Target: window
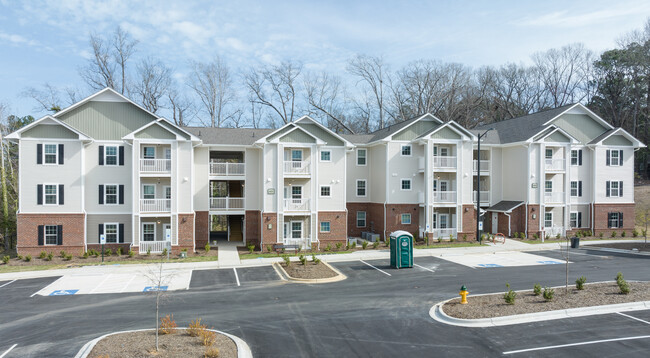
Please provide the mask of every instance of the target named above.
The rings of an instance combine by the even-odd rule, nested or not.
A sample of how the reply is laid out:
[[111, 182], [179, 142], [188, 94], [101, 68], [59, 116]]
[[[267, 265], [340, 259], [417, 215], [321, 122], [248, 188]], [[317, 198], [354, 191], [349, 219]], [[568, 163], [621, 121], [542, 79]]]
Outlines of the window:
[[143, 185], [143, 199], [155, 199], [155, 185], [150, 185], [147, 184]]
[[292, 186], [291, 195], [292, 193], [292, 199], [296, 199], [300, 200], [302, 197], [302, 187], [300, 186]]
[[553, 191], [553, 185], [552, 181], [548, 180], [546, 181], [545, 182], [545, 192], [549, 193]]
[[58, 156], [58, 145], [54, 144], [45, 144], [44, 147], [44, 155], [45, 159], [44, 164], [54, 164], [54, 165], [58, 164], [57, 160]]
[[107, 204], [118, 204], [118, 185], [105, 185], [105, 196], [104, 203]]
[[57, 226], [55, 225], [45, 225], [44, 231], [45, 235], [45, 239], [44, 241], [45, 245], [57, 245], [58, 239], [58, 233]]
[[610, 165], [613, 166], [619, 166], [619, 158], [620, 160], [619, 151], [617, 150], [613, 150], [611, 151], [610, 152]]
[[155, 147], [149, 146], [145, 146], [147, 147], [143, 147], [143, 158], [146, 159], [155, 159]]
[[411, 146], [409, 145], [403, 145], [401, 148], [401, 155], [404, 156], [411, 156]]
[[155, 224], [153, 223], [143, 223], [142, 225], [143, 241], [155, 241]]
[[570, 224], [569, 222], [570, 227], [575, 228], [579, 227], [578, 226], [577, 218], [578, 214], [577, 212], [570, 212]]
[[571, 165], [574, 166], [581, 166], [582, 164], [582, 150], [571, 150]]
[[58, 185], [54, 184], [45, 184], [44, 187], [44, 203], [47, 205], [57, 205], [58, 203]]
[[401, 190], [411, 190], [411, 179], [402, 179], [401, 182]]
[[365, 197], [366, 195], [366, 180], [357, 180], [356, 183], [356, 195], [360, 197]]
[[321, 161], [324, 162], [330, 162], [331, 160], [331, 153], [328, 149], [327, 151], [323, 150], [325, 151], [321, 151]]
[[571, 181], [570, 186], [570, 193], [571, 197], [581, 197], [582, 195], [582, 181]]
[[320, 196], [323, 197], [330, 197], [331, 195], [331, 187], [329, 186], [321, 186], [320, 189]]
[[291, 222], [291, 232], [292, 238], [297, 239], [302, 238], [302, 222]]
[[118, 147], [116, 146], [106, 146], [105, 149], [105, 165], [118, 165]]
[[165, 188], [164, 186], [165, 198], [166, 199], [171, 199], [171, 188], [170, 186], [166, 186]]
[[615, 212], [611, 212], [609, 213], [608, 214], [608, 228], [618, 228], [622, 226], [622, 213]]
[[364, 211], [358, 211], [356, 215], [356, 226], [359, 227], [366, 227], [366, 212]]
[[367, 150], [365, 149], [357, 149], [357, 165], [360, 166], [365, 166], [367, 161]]
[[291, 161], [297, 162], [302, 161], [302, 150], [297, 150], [293, 149], [295, 150], [291, 150]]
[[104, 226], [104, 233], [106, 241], [106, 243], [115, 243], [119, 242], [118, 232], [118, 228], [119, 224], [117, 223], [105, 223]]
[[446, 147], [442, 147], [439, 149], [440, 155], [441, 156], [446, 157], [450, 154], [447, 153], [449, 153], [449, 149]]
[[328, 221], [324, 221], [320, 222], [320, 232], [330, 232], [330, 222]]
[[549, 228], [553, 226], [553, 213], [551, 212], [547, 212], [546, 211], [545, 216], [544, 226]]
[[609, 197], [622, 197], [623, 195], [623, 182], [621, 181], [607, 181], [606, 184], [606, 196]]
[[406, 214], [401, 214], [401, 224], [402, 224], [406, 225], [411, 224], [411, 214], [409, 213], [404, 213]]
[[548, 159], [552, 159], [553, 157], [553, 150], [551, 149], [546, 149], [545, 152], [545, 158]]

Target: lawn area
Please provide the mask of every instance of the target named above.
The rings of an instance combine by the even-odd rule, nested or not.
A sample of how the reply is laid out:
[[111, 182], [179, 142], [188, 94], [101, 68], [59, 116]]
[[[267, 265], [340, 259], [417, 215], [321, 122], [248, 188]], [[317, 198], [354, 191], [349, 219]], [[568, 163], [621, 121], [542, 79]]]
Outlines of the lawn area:
[[[341, 250], [343, 251], [323, 252], [313, 252], [309, 251], [293, 252], [287, 252], [279, 254], [274, 252], [270, 253], [241, 253], [239, 254], [240, 260], [249, 259], [266, 258], [281, 257], [285, 256], [292, 257], [297, 257], [301, 255], [310, 256], [313, 254], [320, 255], [332, 255], [348, 253], [361, 250]], [[370, 251], [373, 249], [368, 249], [365, 251]], [[384, 249], [388, 249], [385, 246]]]
[[444, 243], [439, 243], [427, 245], [421, 244], [423, 245], [415, 245], [414, 248], [416, 249], [449, 248], [469, 247], [486, 246], [485, 244], [481, 244], [477, 242], [448, 242]]

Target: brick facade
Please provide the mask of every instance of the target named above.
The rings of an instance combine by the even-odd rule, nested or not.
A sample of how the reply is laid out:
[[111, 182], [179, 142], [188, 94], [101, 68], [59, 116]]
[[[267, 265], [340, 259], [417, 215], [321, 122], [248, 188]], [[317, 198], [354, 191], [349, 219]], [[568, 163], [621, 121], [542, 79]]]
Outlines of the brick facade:
[[[351, 237], [361, 237], [361, 231], [370, 231], [369, 220], [369, 203], [356, 203], [348, 202], [346, 206], [348, 211], [348, 215], [347, 218], [348, 222], [347, 229], [347, 235]], [[364, 211], [366, 212], [366, 226], [360, 228], [356, 226], [357, 212]]]
[[[603, 232], [604, 237], [609, 237], [612, 232], [616, 232], [618, 237], [624, 230], [629, 237], [635, 226], [635, 204], [594, 204], [594, 230], [593, 228], [594, 235], [598, 235]], [[614, 229], [612, 228], [608, 228], [608, 212], [618, 212], [623, 213], [623, 227]]]
[[209, 240], [209, 231], [210, 227], [209, 220], [209, 211], [195, 211], [195, 241], [196, 249], [203, 249]]
[[246, 244], [252, 244], [256, 245], [256, 248], [259, 249], [261, 240], [260, 227], [260, 216], [261, 212], [259, 211], [250, 210], [245, 212], [245, 240]]
[[[123, 255], [128, 254], [129, 250], [131, 250], [131, 244], [129, 243], [108, 243], [104, 245], [105, 250], [109, 250], [110, 249], [113, 253], [117, 252], [117, 248], [122, 248], [122, 253]], [[87, 246], [87, 250], [89, 250], [93, 249], [101, 253], [102, 248], [102, 244], [88, 244]], [[136, 251], [135, 248], [134, 251]]]
[[191, 253], [194, 249], [194, 238], [195, 230], [194, 226], [195, 222], [195, 213], [189, 214], [178, 214], [178, 246], [172, 246], [172, 254], [178, 254], [182, 249], [186, 249]]
[[[261, 245], [276, 244], [278, 239], [278, 225], [282, 225], [277, 221], [277, 213], [262, 213], [262, 241]], [[270, 223], [270, 228], [268, 227]]]
[[[336, 211], [332, 212], [326, 211], [319, 211], [318, 216], [317, 231], [321, 249], [325, 247], [330, 243], [333, 247], [338, 242], [346, 243], [347, 237], [346, 223], [348, 223], [348, 219], [345, 211]], [[330, 232], [320, 232], [320, 221], [330, 221]]]
[[[386, 204], [386, 233], [387, 237], [390, 233], [400, 230], [407, 231], [417, 237], [419, 232], [419, 212], [420, 208], [418, 204]], [[411, 214], [411, 224], [401, 224], [401, 214]]]
[[[61, 214], [52, 213], [48, 214], [17, 214], [17, 253], [24, 256], [28, 254], [37, 255], [42, 251], [50, 252], [56, 255], [62, 250], [75, 255], [82, 254], [85, 249], [85, 234], [84, 230], [85, 218], [85, 214]], [[38, 245], [38, 225], [62, 225], [62, 245]]]
[[457, 235], [459, 240], [463, 239], [466, 234], [466, 241], [476, 240], [476, 210], [474, 205], [462, 205], [462, 212], [461, 231], [459, 231]]
[[541, 239], [541, 231], [539, 230], [541, 217], [540, 206], [539, 204], [529, 204], [528, 206], [527, 221], [528, 219], [527, 232], [527, 238], [532, 239], [536, 233]]

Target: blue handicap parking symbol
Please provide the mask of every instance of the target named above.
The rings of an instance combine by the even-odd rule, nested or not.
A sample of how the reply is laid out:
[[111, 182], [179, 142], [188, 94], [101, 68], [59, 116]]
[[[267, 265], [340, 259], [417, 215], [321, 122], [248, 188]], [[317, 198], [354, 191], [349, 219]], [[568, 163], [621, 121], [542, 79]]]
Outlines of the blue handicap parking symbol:
[[169, 286], [148, 286], [144, 288], [143, 292], [152, 292], [163, 291], [167, 291], [168, 287]]
[[561, 264], [561, 262], [555, 261], [537, 261], [537, 263], [544, 264], [544, 265], [548, 265]]
[[73, 295], [79, 291], [80, 290], [56, 290], [49, 294], [49, 296], [58, 296], [69, 295]]
[[478, 264], [479, 267], [490, 268], [499, 267], [503, 267], [502, 265], [494, 264]]

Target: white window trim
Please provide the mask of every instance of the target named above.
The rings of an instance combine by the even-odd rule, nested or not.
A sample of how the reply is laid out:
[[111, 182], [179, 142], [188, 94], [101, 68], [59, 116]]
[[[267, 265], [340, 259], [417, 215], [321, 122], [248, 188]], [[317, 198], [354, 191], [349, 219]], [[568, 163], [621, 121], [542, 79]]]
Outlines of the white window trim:
[[[151, 146], [147, 145], [142, 147], [142, 159], [156, 159], [156, 146]], [[145, 148], [153, 148], [153, 158], [149, 158], [145, 157]]]
[[[104, 184], [104, 205], [119, 205], [119, 185], [117, 184]], [[116, 198], [116, 202], [114, 203], [108, 203], [107, 198], [108, 194], [107, 193], [107, 187], [110, 186], [115, 186], [116, 188], [116, 195], [115, 193]]]
[[[413, 149], [411, 145], [401, 145], [400, 150], [400, 155], [404, 157], [411, 157], [413, 153], [412, 152]], [[405, 147], [409, 147], [409, 154], [407, 155], [403, 154], [403, 151]]]
[[[164, 159], [172, 160], [171, 159], [171, 148], [167, 147], [165, 147], [164, 150], [164, 155], [165, 155]], [[169, 157], [166, 155], [169, 154]]]
[[[577, 181], [570, 181], [569, 189], [570, 193], [570, 197], [579, 197], [579, 182]], [[573, 193], [573, 183], [577, 184], [576, 185], [575, 190], [576, 194], [574, 196]]]
[[[59, 152], [58, 154], [59, 145], [56, 143], [43, 143], [42, 154], [42, 165], [54, 166], [59, 165]], [[45, 147], [48, 145], [53, 145], [55, 148], [55, 162], [53, 163], [46, 163], [46, 152]], [[48, 155], [53, 155], [51, 154], [50, 154]]]
[[[319, 196], [322, 198], [331, 198], [332, 196], [332, 190], [330, 185], [321, 185], [319, 189]], [[326, 196], [322, 195], [322, 189], [324, 188], [329, 188], [329, 195]]]
[[[320, 155], [320, 162], [331, 162], [331, 150], [321, 150]], [[323, 160], [323, 156], [322, 158], [323, 153], [329, 153], [329, 160]]]
[[[356, 197], [367, 197], [368, 188], [367, 185], [367, 180], [365, 179], [358, 179], [356, 180], [355, 191]], [[358, 191], [359, 189], [358, 183], [360, 182], [364, 182], [364, 195], [359, 195]]]
[[293, 226], [294, 223], [299, 223], [300, 225], [300, 234], [298, 238], [303, 238], [304, 230], [304, 226], [302, 221], [290, 221], [290, 228], [289, 226], [290, 237], [288, 238], [295, 239], [293, 236], [294, 231]]
[[154, 188], [154, 194], [153, 192], [154, 197], [153, 199], [156, 199], [156, 185], [154, 184], [142, 184], [141, 191], [141, 199], [150, 199], [152, 198], [146, 198], [144, 197], [145, 193], [144, 188], [147, 186], [153, 186]]
[[[330, 233], [331, 231], [331, 222], [329, 221], [321, 221], [319, 227], [319, 232], [324, 233]], [[328, 230], [324, 231], [322, 225], [323, 223], [327, 223], [329, 228]]]
[[[545, 151], [545, 157], [543, 158], [548, 159], [553, 159], [554, 155], [553, 156], [554, 152], [553, 149], [549, 148], [546, 148]], [[549, 158], [547, 155], [548, 153], [546, 152], [550, 150], [551, 151], [551, 155]]]
[[[403, 191], [412, 191], [413, 187], [413, 182], [411, 178], [404, 178], [400, 179], [400, 190]], [[403, 185], [403, 181], [409, 181], [409, 189], [404, 189], [402, 183]]]
[[[105, 146], [104, 149], [104, 165], [107, 166], [119, 166], [119, 146], [116, 146], [113, 145], [109, 146]], [[115, 156], [115, 164], [108, 164], [108, 160], [107, 159], [109, 155], [107, 154], [108, 150], [106, 149], [110, 147], [114, 148], [116, 149]], [[155, 152], [155, 146], [154, 148], [154, 154]], [[154, 156], [155, 158], [155, 153]]]
[[[580, 149], [571, 149], [570, 152], [570, 165], [573, 166], [580, 166], [579, 157], [579, 152], [582, 150]], [[574, 151], [576, 153], [576, 157], [575, 158], [576, 164], [573, 164], [573, 155]]]
[[[163, 187], [163, 199], [172, 199], [171, 198], [171, 187], [170, 185], [166, 185], [164, 186]], [[168, 198], [167, 197], [166, 193], [168, 188], [170, 189], [170, 197]]]
[[[400, 220], [401, 224], [406, 225], [410, 225], [412, 222], [412, 217], [411, 213], [402, 213], [400, 216]], [[409, 221], [408, 219], [408, 223], [405, 223], [403, 219], [404, 219], [404, 215], [408, 215]]]
[[[545, 184], [544, 191], [545, 193], [548, 192], [548, 193], [553, 192], [553, 181], [551, 180], [545, 180]], [[549, 183], [550, 182], [551, 184], [550, 188], [548, 188], [546, 187], [546, 183]], [[550, 191], [546, 191], [548, 190], [546, 189], [550, 189]]]
[[[578, 228], [578, 212], [576, 211], [570, 211], [569, 221], [569, 225], [573, 228]], [[576, 217], [575, 220], [576, 225], [575, 226], [571, 225], [571, 215], [574, 214], [575, 214]]]
[[[366, 148], [358, 148], [356, 154], [356, 162], [355, 160], [356, 166], [367, 166], [368, 160], [368, 152]], [[359, 164], [359, 153], [360, 151], [364, 151], [365, 155], [364, 160], [365, 158], [365, 164]]]
[[[619, 150], [610, 150], [610, 166], [620, 166], [620, 161]], [[616, 159], [616, 164], [614, 164], [614, 159]], [[616, 154], [616, 158], [614, 158], [614, 154]]]
[[609, 218], [607, 223], [608, 228], [614, 229], [618, 229], [619, 228], [618, 224], [619, 220], [619, 213], [617, 212], [609, 212], [608, 214], [608, 218], [610, 215], [610, 214], [614, 214], [616, 215], [615, 226], [610, 226], [611, 222], [610, 224]]
[[[290, 191], [289, 196], [290, 194], [290, 199], [297, 199], [302, 200], [303, 198], [303, 189], [302, 191], [303, 186], [301, 185], [293, 185], [291, 186], [290, 187]], [[300, 192], [299, 197], [294, 197], [293, 188], [300, 188]]]
[[[620, 181], [610, 181], [610, 197], [621, 197], [620, 192]], [[615, 189], [613, 187], [614, 184], [616, 184], [617, 188]], [[613, 190], [617, 190], [616, 191], [616, 195], [614, 195]]]
[[[357, 211], [356, 213], [355, 222], [356, 220], [355, 224], [357, 228], [363, 228], [367, 227], [367, 212], [365, 211]], [[363, 226], [359, 226], [359, 214], [362, 213], [364, 214], [364, 219], [363, 217], [364, 224]]]
[[142, 222], [141, 225], [141, 236], [140, 241], [145, 242], [152, 242], [150, 241], [145, 241], [144, 238], [144, 226], [149, 224], [154, 226], [153, 235], [153, 240], [154, 242], [157, 241], [156, 234], [156, 223], [154, 222]]
[[[553, 212], [545, 212], [544, 223], [544, 227], [553, 227], [554, 217]], [[551, 225], [549, 226], [546, 225], [546, 215], [549, 214], [551, 215], [551, 220], [550, 218]]]
[[[43, 183], [43, 193], [42, 201], [43, 205], [48, 206], [57, 206], [59, 205], [59, 201], [58, 194], [59, 184], [57, 183]], [[55, 202], [54, 204], [48, 204], [46, 200], [47, 194], [48, 196], [46, 188], [49, 185], [54, 185], [56, 190], [55, 197], [56, 197]], [[48, 194], [51, 195], [53, 194]]]
[[289, 152], [290, 152], [290, 156], [289, 160], [292, 161], [294, 161], [293, 154], [293, 152], [300, 152], [300, 159], [299, 161], [301, 162], [305, 160], [304, 157], [304, 153], [302, 149], [290, 149]]
[[[58, 243], [58, 229], [57, 225], [44, 225], [43, 230], [43, 245], [46, 246], [56, 246]], [[47, 241], [47, 227], [54, 227], [55, 229], [55, 243], [53, 244], [48, 244]]]
[[[106, 239], [106, 243], [118, 243], [120, 242], [119, 223], [113, 222], [109, 222], [111, 223], [104, 223], [104, 234]], [[116, 236], [116, 241], [114, 242], [109, 242], [107, 236], [106, 237], [107, 230], [107, 226], [110, 225], [115, 225], [116, 229], [116, 233], [115, 238]], [[155, 232], [155, 227], [154, 230]]]

